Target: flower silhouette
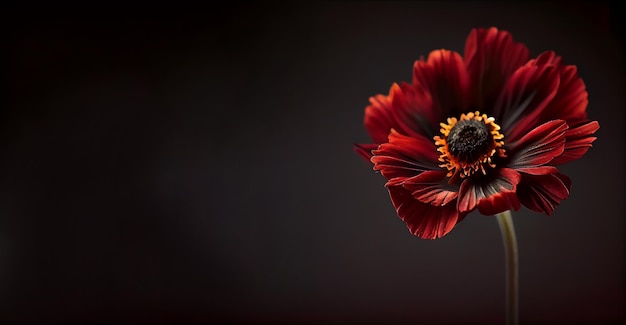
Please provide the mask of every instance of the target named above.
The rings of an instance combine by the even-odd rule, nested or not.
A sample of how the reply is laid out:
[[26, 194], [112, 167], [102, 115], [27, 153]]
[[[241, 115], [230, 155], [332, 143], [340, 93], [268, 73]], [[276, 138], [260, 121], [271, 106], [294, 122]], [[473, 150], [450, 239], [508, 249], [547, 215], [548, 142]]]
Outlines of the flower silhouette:
[[387, 180], [386, 186], [395, 209], [412, 234], [425, 239], [435, 239], [444, 236], [471, 211], [477, 210], [486, 216], [510, 210], [518, 210], [521, 204], [532, 210], [550, 215], [561, 201], [568, 197], [571, 183], [569, 178], [558, 171], [557, 166], [582, 157], [596, 138], [592, 136], [599, 128], [598, 122], [587, 120], [587, 92], [575, 66], [562, 64], [560, 57], [550, 50], [529, 61], [529, 52], [525, 45], [514, 41], [509, 32], [493, 28], [472, 30], [467, 39], [463, 55], [444, 49], [432, 51], [427, 58], [414, 62], [412, 83], [393, 83], [388, 95], [377, 95], [370, 98], [370, 104], [365, 110], [365, 126], [374, 144], [355, 144], [355, 150], [370, 162]]

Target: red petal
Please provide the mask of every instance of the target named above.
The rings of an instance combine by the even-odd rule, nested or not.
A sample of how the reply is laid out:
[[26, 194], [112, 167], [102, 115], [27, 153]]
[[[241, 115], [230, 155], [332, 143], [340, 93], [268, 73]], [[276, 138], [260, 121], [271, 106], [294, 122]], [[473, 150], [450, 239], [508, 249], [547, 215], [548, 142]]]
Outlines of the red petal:
[[421, 133], [430, 135], [436, 128], [438, 121], [433, 122], [435, 127], [429, 126], [427, 131], [424, 131], [424, 125], [430, 123], [423, 120], [429, 116], [426, 111], [418, 105], [419, 95], [416, 89], [409, 85], [405, 84], [399, 85], [394, 83], [390, 89], [389, 96], [379, 95], [370, 98], [370, 105], [366, 108], [364, 121], [365, 127], [373, 140], [378, 144], [386, 142], [391, 129], [394, 129], [403, 135], [414, 136]]
[[589, 136], [593, 134], [599, 129], [599, 123], [596, 121], [589, 121], [579, 125], [575, 126], [566, 131], [565, 136], [565, 145], [563, 154], [553, 159], [552, 164], [563, 164], [578, 159], [584, 155], [592, 145], [592, 144], [596, 139], [596, 137]]
[[469, 81], [466, 69], [462, 58], [458, 53], [446, 50], [435, 50], [430, 53], [427, 61], [420, 60], [415, 62], [413, 73], [413, 84], [419, 90], [425, 90], [425, 96], [421, 100], [420, 105], [427, 108], [438, 115], [432, 117], [436, 124], [451, 116], [456, 116], [468, 109], [468, 100]]
[[414, 235], [424, 239], [436, 239], [442, 237], [451, 231], [456, 224], [462, 220], [464, 216], [459, 215], [454, 204], [449, 204], [442, 207], [420, 202], [413, 197], [411, 192], [400, 186], [387, 186], [391, 199], [399, 217], [405, 222], [410, 232]]
[[525, 66], [520, 68], [511, 76], [496, 103], [494, 113], [496, 121], [500, 121], [500, 125], [504, 131], [506, 139], [511, 142], [516, 140], [539, 124], [540, 115], [556, 94], [559, 84], [558, 70], [554, 66], [544, 65], [542, 66]]
[[579, 122], [587, 119], [586, 109], [588, 102], [588, 96], [584, 82], [578, 75], [576, 66], [562, 66], [561, 61], [561, 57], [551, 51], [547, 51], [538, 56], [537, 58], [529, 61], [526, 65], [531, 66], [553, 65], [558, 69], [560, 82], [556, 95], [541, 114], [540, 121], [546, 121], [556, 119], [560, 119], [564, 120], [569, 124]]
[[569, 196], [569, 189], [571, 185], [570, 179], [565, 175], [556, 172], [556, 174], [540, 175], [532, 175], [522, 174], [522, 179], [518, 186], [518, 196], [522, 204], [533, 211], [540, 212], [544, 212], [550, 216], [558, 204]]
[[374, 156], [370, 159], [374, 164], [374, 170], [380, 170], [383, 175], [393, 183], [402, 181], [406, 178], [412, 177], [424, 171], [428, 170], [439, 169], [437, 161], [438, 155], [434, 142], [422, 136], [410, 137], [402, 135], [394, 130], [392, 130], [389, 136], [389, 142], [381, 144], [378, 149], [373, 151]]
[[532, 167], [516, 168], [517, 171], [520, 172], [529, 174], [538, 175], [552, 174], [558, 172], [557, 168], [553, 166], [536, 166]]
[[373, 155], [371, 151], [377, 149], [379, 145], [377, 144], [354, 144], [353, 147], [354, 151], [358, 154], [368, 162], [372, 162], [370, 160]]
[[500, 92], [506, 80], [520, 67], [528, 61], [529, 52], [524, 44], [514, 42], [512, 37], [507, 31], [501, 31], [493, 27], [488, 29], [481, 28], [472, 30], [466, 41], [465, 48], [464, 57], [469, 76], [471, 89], [470, 93], [474, 95], [471, 102], [472, 107], [488, 113], [489, 108], [492, 107], [497, 96]]
[[392, 113], [390, 96], [378, 95], [369, 98], [370, 105], [366, 108], [364, 121], [365, 127], [373, 141], [378, 144], [386, 142], [389, 132], [395, 125]]
[[437, 111], [431, 110], [432, 102], [430, 94], [424, 88], [418, 88], [403, 82], [398, 86], [392, 87], [391, 97], [394, 116], [396, 123], [404, 128], [406, 132], [399, 132], [411, 136], [421, 134], [431, 138], [439, 131], [441, 119]]
[[560, 57], [555, 55], [554, 52], [545, 52], [539, 56], [536, 60], [532, 60], [526, 65], [541, 65], [550, 64], [556, 66], [559, 72], [560, 83], [556, 95], [544, 110], [541, 116], [541, 121], [546, 121], [554, 119], [560, 119], [565, 120], [568, 124], [587, 119], [586, 109], [588, 102], [588, 96], [584, 82], [578, 75], [576, 66], [571, 65], [567, 66], [562, 66]]
[[562, 154], [564, 149], [566, 131], [568, 127], [564, 120], [554, 120], [537, 127], [514, 143], [510, 144], [508, 152], [511, 159], [507, 167], [533, 174], [544, 174], [557, 172], [554, 168], [542, 167], [540, 166], [547, 164], [554, 158]]
[[427, 203], [438, 206], [442, 206], [446, 205], [456, 198], [458, 194], [458, 187], [456, 187], [449, 185], [446, 179], [446, 172], [442, 171], [426, 171], [412, 178], [406, 179], [403, 183], [403, 187], [411, 192], [414, 197], [423, 203]]
[[586, 110], [588, 103], [588, 95], [585, 84], [578, 76], [576, 66], [571, 65], [560, 68], [560, 85], [557, 93], [552, 101], [544, 111], [543, 119], [552, 119], [557, 118], [566, 120], [568, 123], [585, 119], [587, 118]]
[[551, 51], [546, 51], [542, 53], [536, 58], [530, 60], [524, 65], [529, 66], [536, 66], [549, 65], [560, 66], [561, 62], [561, 57], [556, 55], [555, 52]]
[[486, 177], [480, 179], [474, 178], [466, 179], [461, 185], [459, 192], [458, 203], [457, 207], [460, 213], [467, 213], [478, 207], [479, 212], [485, 215], [491, 215], [512, 209], [519, 210], [520, 204], [516, 195], [516, 187], [521, 177], [519, 173], [512, 169], [504, 168], [492, 170]]

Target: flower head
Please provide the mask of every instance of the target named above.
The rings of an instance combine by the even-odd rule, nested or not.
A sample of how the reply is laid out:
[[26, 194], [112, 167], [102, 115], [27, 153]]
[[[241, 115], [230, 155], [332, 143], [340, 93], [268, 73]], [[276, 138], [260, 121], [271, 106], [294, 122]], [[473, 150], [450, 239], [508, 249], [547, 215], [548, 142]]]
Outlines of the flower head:
[[485, 215], [491, 215], [513, 209], [518, 210], [521, 204], [532, 210], [550, 215], [561, 201], [568, 198], [571, 184], [569, 177], [558, 171], [557, 166], [581, 158], [596, 138], [592, 136], [599, 128], [598, 122], [587, 120], [587, 92], [575, 66], [562, 64], [561, 57], [548, 50], [531, 60], [526, 45], [515, 42], [509, 33], [493, 28], [472, 30], [466, 41], [464, 55], [443, 49], [432, 51], [426, 59], [415, 61], [412, 83], [392, 84], [388, 95], [373, 95], [365, 111], [365, 126], [374, 143], [355, 145], [355, 150], [370, 162], [387, 180], [386, 186], [398, 215], [407, 225], [411, 233], [421, 238], [434, 239], [445, 235], [470, 212], [476, 210]]

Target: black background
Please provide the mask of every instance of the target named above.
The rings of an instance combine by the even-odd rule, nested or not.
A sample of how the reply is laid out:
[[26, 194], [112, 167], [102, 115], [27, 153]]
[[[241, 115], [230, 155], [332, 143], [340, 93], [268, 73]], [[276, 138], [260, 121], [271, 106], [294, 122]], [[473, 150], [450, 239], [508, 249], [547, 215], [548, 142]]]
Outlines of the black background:
[[576, 64], [589, 90], [589, 117], [600, 122], [599, 138], [585, 157], [560, 169], [574, 180], [571, 195], [550, 217], [523, 209], [514, 214], [520, 250], [520, 320], [526, 324], [562, 323], [597, 324], [624, 321], [624, 104], [623, 25], [614, 4], [602, 2], [377, 2], [212, 3], [205, 7], [174, 3], [163, 7], [93, 4], [83, 7], [8, 5], [3, 9], [3, 73], [7, 78], [0, 122], [0, 321], [64, 322], [69, 321], [130, 322], [409, 323], [425, 324], [500, 323], [504, 320], [504, 269], [502, 244], [497, 224], [491, 217], [472, 214], [443, 239], [427, 241], [411, 236], [392, 208], [381, 176], [352, 151], [352, 142], [370, 142], [361, 122], [369, 96], [387, 92], [392, 82], [410, 80], [413, 61], [435, 49], [444, 48], [462, 52], [470, 28], [495, 26], [509, 31], [535, 55], [553, 49], [569, 64]]

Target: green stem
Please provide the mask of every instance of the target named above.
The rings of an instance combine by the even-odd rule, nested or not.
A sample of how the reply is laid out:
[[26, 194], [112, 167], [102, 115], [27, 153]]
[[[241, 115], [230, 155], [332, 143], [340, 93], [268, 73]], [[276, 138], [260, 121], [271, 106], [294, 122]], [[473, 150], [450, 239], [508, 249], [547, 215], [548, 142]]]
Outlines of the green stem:
[[517, 325], [519, 320], [518, 313], [518, 254], [516, 236], [511, 214], [510, 210], [495, 215], [496, 216], [502, 235], [505, 252], [506, 274], [506, 314], [507, 320], [506, 324], [511, 325]]

